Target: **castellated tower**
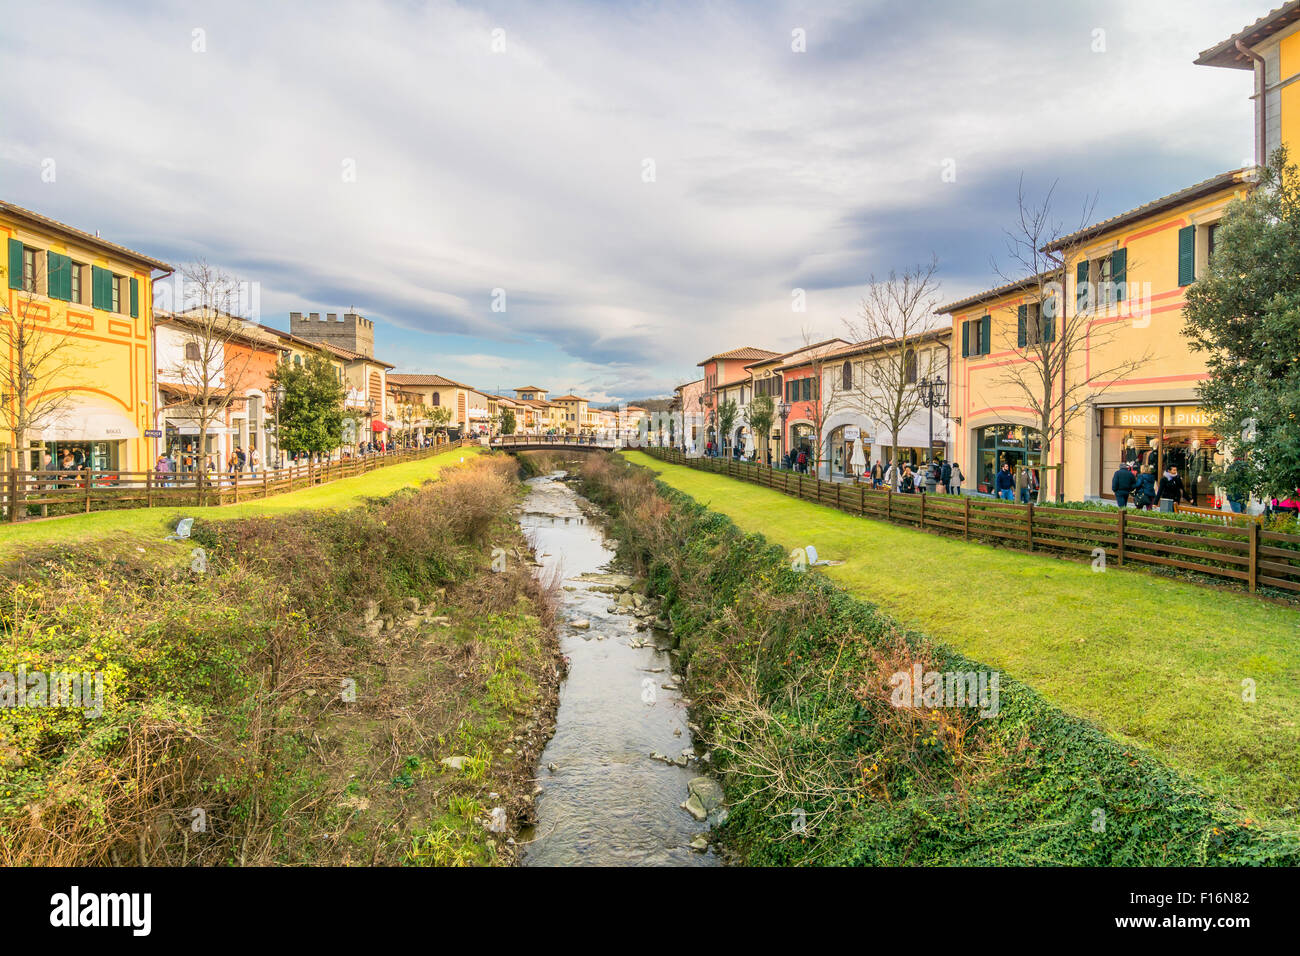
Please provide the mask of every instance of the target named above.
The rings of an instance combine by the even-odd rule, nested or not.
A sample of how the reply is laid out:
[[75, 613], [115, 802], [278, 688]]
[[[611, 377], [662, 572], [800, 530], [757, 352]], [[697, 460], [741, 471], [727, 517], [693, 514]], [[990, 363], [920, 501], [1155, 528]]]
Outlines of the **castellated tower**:
[[374, 358], [374, 323], [357, 313], [344, 313], [340, 319], [339, 314], [329, 313], [322, 317], [320, 313], [310, 313], [290, 312], [290, 333], [308, 341], [332, 345]]

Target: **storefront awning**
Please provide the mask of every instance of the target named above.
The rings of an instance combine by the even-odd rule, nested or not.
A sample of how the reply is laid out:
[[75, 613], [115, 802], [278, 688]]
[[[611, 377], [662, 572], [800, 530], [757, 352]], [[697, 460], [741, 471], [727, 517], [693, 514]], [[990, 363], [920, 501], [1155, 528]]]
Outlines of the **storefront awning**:
[[125, 412], [101, 407], [67, 407], [61, 409], [44, 423], [44, 427], [38, 430], [42, 441], [112, 441], [140, 438], [139, 428], [128, 418]]
[[388, 430], [389, 426], [381, 420], [376, 419], [371, 422], [371, 430], [374, 432], [383, 432]]

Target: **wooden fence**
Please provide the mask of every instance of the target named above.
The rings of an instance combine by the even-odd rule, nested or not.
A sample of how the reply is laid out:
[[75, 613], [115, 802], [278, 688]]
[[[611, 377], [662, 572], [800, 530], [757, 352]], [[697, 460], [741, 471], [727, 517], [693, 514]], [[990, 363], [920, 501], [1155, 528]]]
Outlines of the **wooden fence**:
[[730, 459], [688, 457], [676, 449], [644, 448], [644, 452], [667, 462], [727, 475], [861, 516], [912, 526], [930, 532], [999, 544], [1031, 552], [1085, 553], [1095, 560], [1104, 553], [1107, 563], [1159, 565], [1238, 582], [1254, 593], [1260, 585], [1300, 593], [1300, 535], [1266, 530], [1258, 518], [1222, 513], [1183, 516], [1131, 509], [1098, 510], [1003, 502], [964, 495], [904, 494], [872, 489], [864, 484], [830, 482], [811, 476]]
[[377, 468], [426, 458], [456, 447], [479, 447], [478, 440], [465, 439], [424, 448], [398, 450], [323, 462], [305, 462], [280, 469], [262, 469], [257, 472], [159, 473], [152, 471], [0, 471], [0, 513], [11, 523], [25, 518], [123, 508], [217, 505], [252, 500], [365, 474]]

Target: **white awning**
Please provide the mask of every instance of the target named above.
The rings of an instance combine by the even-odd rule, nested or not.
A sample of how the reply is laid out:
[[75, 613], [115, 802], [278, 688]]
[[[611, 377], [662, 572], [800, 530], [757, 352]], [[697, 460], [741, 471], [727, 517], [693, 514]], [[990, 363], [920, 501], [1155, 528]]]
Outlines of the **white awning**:
[[128, 418], [125, 412], [101, 407], [73, 407], [61, 408], [39, 431], [42, 441], [111, 441], [140, 438], [139, 428]]

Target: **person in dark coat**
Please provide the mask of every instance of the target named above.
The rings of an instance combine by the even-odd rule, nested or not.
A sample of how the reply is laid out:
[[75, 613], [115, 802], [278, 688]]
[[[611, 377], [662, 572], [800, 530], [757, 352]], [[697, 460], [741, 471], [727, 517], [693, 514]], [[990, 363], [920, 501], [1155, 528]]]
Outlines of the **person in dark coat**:
[[[1160, 502], [1160, 510], [1165, 511], [1173, 511], [1175, 505], [1186, 497], [1185, 488], [1176, 466], [1171, 466], [1162, 476], [1158, 488], [1158, 495]], [[1165, 501], [1169, 502], [1167, 507]]]
[[1137, 483], [1134, 498], [1136, 507], [1147, 510], [1152, 509], [1157, 497], [1157, 491], [1153, 472], [1149, 467], [1145, 467], [1140, 474], [1135, 477]]
[[996, 475], [995, 484], [995, 493], [998, 498], [1008, 501], [1014, 501], [1014, 492], [1015, 480], [1010, 470], [1010, 465], [1004, 463]]
[[1138, 485], [1137, 479], [1130, 468], [1126, 465], [1121, 465], [1115, 472], [1112, 478], [1112, 490], [1116, 499], [1116, 503], [1119, 508], [1127, 508], [1129, 496], [1134, 492]]

